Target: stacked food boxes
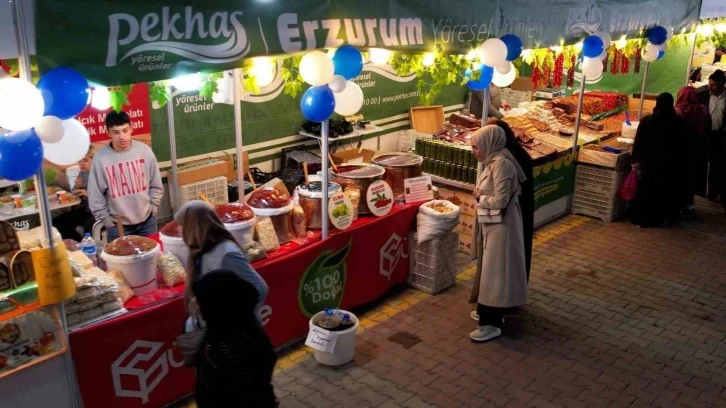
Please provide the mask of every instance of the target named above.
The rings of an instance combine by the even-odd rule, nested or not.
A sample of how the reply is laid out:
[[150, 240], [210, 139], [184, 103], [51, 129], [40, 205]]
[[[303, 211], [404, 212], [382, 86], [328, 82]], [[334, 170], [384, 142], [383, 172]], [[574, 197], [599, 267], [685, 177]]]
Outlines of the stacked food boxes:
[[471, 192], [461, 190], [457, 190], [442, 188], [438, 188], [439, 199], [447, 200], [460, 207], [459, 225], [453, 230], [459, 234], [459, 252], [467, 254], [471, 254], [473, 246], [474, 225], [476, 221], [476, 201]]

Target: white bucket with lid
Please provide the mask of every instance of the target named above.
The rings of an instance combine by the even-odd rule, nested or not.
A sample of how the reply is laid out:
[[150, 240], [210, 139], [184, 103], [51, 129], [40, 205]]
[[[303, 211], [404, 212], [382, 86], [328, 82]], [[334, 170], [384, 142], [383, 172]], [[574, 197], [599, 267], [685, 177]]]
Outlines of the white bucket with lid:
[[181, 237], [176, 237], [165, 235], [161, 232], [159, 235], [163, 247], [163, 251], [176, 255], [180, 260], [185, 268], [186, 270], [189, 254], [189, 249]]
[[251, 218], [251, 219], [244, 221], [232, 223], [224, 223], [225, 227], [232, 235], [238, 243], [239, 245], [243, 247], [253, 242], [254, 240], [254, 227], [256, 223], [256, 217]]
[[155, 248], [145, 253], [138, 255], [118, 256], [109, 254], [104, 251], [101, 255], [102, 259], [106, 262], [108, 270], [119, 270], [123, 275], [136, 296], [141, 296], [151, 292], [157, 289], [157, 264], [156, 259], [160, 249], [158, 243]]
[[[338, 366], [346, 364], [354, 359], [355, 351], [355, 343], [357, 330], [359, 325], [359, 321], [353, 313], [343, 310], [337, 310], [338, 313], [347, 313], [355, 324], [346, 330], [333, 332], [331, 334], [336, 335], [337, 339], [334, 350], [330, 353], [318, 350], [314, 350], [313, 354], [316, 361], [322, 364], [333, 366]], [[325, 314], [325, 310], [315, 314], [309, 321], [309, 330], [318, 325], [312, 322], [316, 322]]]

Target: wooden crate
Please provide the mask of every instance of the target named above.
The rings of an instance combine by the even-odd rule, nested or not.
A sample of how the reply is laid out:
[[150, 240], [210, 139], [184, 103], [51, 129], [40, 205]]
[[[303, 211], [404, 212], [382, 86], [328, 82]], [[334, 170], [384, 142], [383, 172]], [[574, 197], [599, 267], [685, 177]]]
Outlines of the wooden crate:
[[577, 162], [595, 165], [617, 170], [624, 170], [629, 168], [631, 164], [631, 156], [630, 152], [618, 154], [585, 149], [580, 149], [578, 152]]
[[410, 110], [410, 120], [412, 129], [420, 133], [429, 134], [433, 134], [439, 131], [443, 126], [445, 119], [443, 107], [444, 106], [439, 105], [435, 106], [421, 107], [412, 107]]

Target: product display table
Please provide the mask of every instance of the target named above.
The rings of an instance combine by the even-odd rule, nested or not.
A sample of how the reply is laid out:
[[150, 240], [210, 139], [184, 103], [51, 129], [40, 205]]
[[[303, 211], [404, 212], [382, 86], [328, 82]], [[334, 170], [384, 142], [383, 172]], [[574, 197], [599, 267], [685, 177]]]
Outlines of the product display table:
[[[302, 244], [292, 243], [263, 260], [252, 264], [269, 285], [269, 292], [262, 310], [263, 325], [274, 346], [278, 348], [307, 334], [309, 315], [325, 306], [334, 306], [339, 300], [340, 308], [349, 310], [380, 298], [394, 285], [405, 282], [409, 267], [409, 252], [408, 233], [414, 226], [418, 204], [395, 206], [389, 215], [380, 218], [369, 216], [358, 219], [345, 231], [332, 230], [329, 238], [321, 242], [319, 232]], [[181, 366], [182, 358], [173, 348], [174, 339], [180, 334], [187, 316], [182, 295], [184, 287], [162, 288], [158, 297], [134, 298], [125, 304], [130, 313], [70, 333], [70, 343], [78, 382], [85, 407], [162, 407], [192, 393], [194, 389], [194, 370]]]

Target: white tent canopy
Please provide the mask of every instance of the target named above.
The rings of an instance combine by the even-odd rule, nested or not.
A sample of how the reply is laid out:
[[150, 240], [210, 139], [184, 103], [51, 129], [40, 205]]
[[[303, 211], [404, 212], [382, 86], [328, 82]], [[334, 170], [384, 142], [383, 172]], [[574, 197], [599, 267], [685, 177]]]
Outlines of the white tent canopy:
[[703, 0], [702, 5], [700, 16], [701, 19], [708, 18], [713, 18], [726, 17], [726, 0]]

